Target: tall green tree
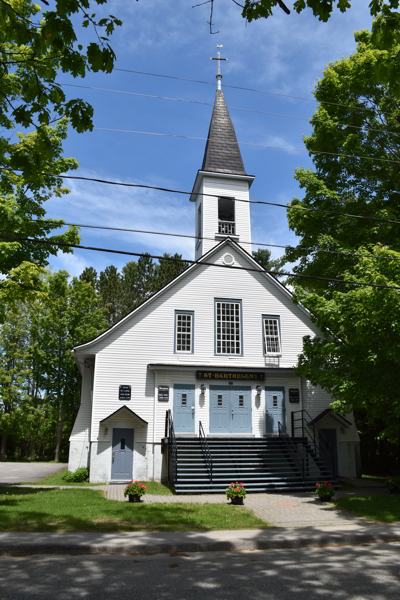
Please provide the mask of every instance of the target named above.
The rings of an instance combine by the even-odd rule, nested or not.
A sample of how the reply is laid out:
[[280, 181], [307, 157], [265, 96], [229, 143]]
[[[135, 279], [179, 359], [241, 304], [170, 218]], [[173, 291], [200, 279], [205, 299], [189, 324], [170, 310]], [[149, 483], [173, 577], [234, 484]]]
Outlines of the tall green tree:
[[188, 266], [180, 254], [171, 255], [164, 252], [165, 260], [161, 260], [157, 264], [147, 253], [140, 257], [138, 261], [131, 261], [125, 264], [120, 274], [115, 266], [111, 265], [101, 271], [98, 278], [96, 273], [91, 267], [84, 270], [80, 276], [82, 280], [95, 284], [102, 303], [108, 309], [108, 321], [111, 325], [134, 309], [184, 271]]
[[[46, 215], [42, 204], [53, 195], [62, 196], [68, 192], [62, 181], [46, 174], [58, 175], [78, 167], [75, 160], [62, 158], [62, 143], [67, 134], [67, 121], [78, 133], [93, 129], [93, 107], [79, 98], [68, 99], [55, 78], [60, 71], [82, 78], [89, 71], [112, 72], [115, 56], [109, 42], [109, 37], [121, 22], [113, 16], [96, 19], [92, 6], [105, 4], [108, 0], [60, 0], [45, 2], [47, 10], [30, 0], [0, 0], [0, 220], [2, 225], [0, 236], [29, 237], [74, 243], [80, 242], [75, 227], [60, 235], [50, 236], [52, 230], [60, 226], [62, 222], [45, 223], [41, 222], [32, 223], [30, 219], [41, 219]], [[0, 280], [0, 322], [2, 318], [1, 307], [12, 301], [17, 302], [34, 295], [40, 288], [42, 268], [46, 266], [48, 256], [57, 252], [56, 246], [11, 240], [3, 237], [0, 241], [0, 273], [6, 276]], [[87, 28], [93, 32], [86, 45], [78, 39]], [[27, 133], [12, 136], [16, 127], [25, 129]], [[77, 34], [77, 18], [80, 14], [82, 28]]]
[[[176, 253], [172, 255], [168, 253], [163, 254], [165, 260], [160, 260], [159, 262], [155, 267], [155, 280], [153, 286], [153, 292], [157, 291], [174, 279], [189, 267], [189, 263], [182, 261], [182, 255]], [[166, 260], [168, 259], [176, 259], [174, 260]]]
[[117, 268], [113, 265], [111, 265], [106, 267], [104, 271], [101, 271], [97, 282], [97, 290], [101, 300], [102, 306], [107, 308], [107, 314], [108, 324], [111, 325], [119, 319], [121, 315], [122, 289], [121, 276], [118, 272]]
[[90, 284], [74, 279], [69, 283], [66, 270], [47, 275], [46, 292], [42, 300], [37, 300], [32, 311], [32, 323], [31, 327], [32, 341], [29, 351], [32, 359], [36, 365], [38, 387], [45, 392], [46, 400], [52, 413], [55, 442], [54, 460], [60, 460], [61, 447], [65, 426], [70, 431], [80, 403], [80, 376], [71, 352], [74, 346], [94, 337], [106, 328], [105, 308], [100, 307], [97, 295]]
[[[375, 48], [370, 32], [356, 32], [357, 50], [355, 54], [329, 65], [317, 85], [315, 96], [321, 103], [312, 119], [313, 131], [311, 136], [305, 138], [305, 144], [312, 154], [315, 170], [298, 169], [295, 176], [304, 192], [304, 199], [293, 199], [291, 206], [332, 211], [338, 214], [319, 213], [293, 209], [288, 211], [289, 227], [301, 238], [296, 250], [286, 250], [286, 259], [290, 262], [299, 261], [294, 271], [304, 275], [328, 277], [400, 287], [400, 240], [398, 224], [378, 221], [383, 218], [400, 222], [400, 106], [394, 92], [398, 83], [377, 84], [375, 74], [377, 64], [390, 64], [399, 49], [398, 43], [385, 51]], [[296, 299], [309, 309], [323, 334], [320, 338], [305, 338], [303, 352], [299, 359], [298, 372], [333, 395], [335, 409], [345, 412], [353, 408], [362, 415], [366, 425], [376, 427], [376, 434], [392, 440], [400, 440], [400, 398], [398, 394], [398, 375], [400, 364], [400, 291], [330, 283], [310, 279], [292, 280]], [[343, 213], [359, 215], [365, 218], [355, 219], [345, 217]], [[334, 97], [336, 104], [327, 104]]]
[[1, 437], [0, 458], [6, 458], [7, 443], [9, 435], [16, 435], [19, 428], [24, 406], [27, 400], [28, 384], [30, 377], [30, 366], [27, 354], [27, 348], [29, 321], [25, 305], [19, 305], [17, 311], [9, 311], [7, 323], [0, 327], [0, 433]]
[[276, 259], [272, 259], [272, 254], [270, 250], [265, 248], [260, 248], [255, 251], [251, 252], [254, 258], [265, 270], [270, 271], [282, 271], [282, 267], [285, 262], [285, 258], [283, 257]]

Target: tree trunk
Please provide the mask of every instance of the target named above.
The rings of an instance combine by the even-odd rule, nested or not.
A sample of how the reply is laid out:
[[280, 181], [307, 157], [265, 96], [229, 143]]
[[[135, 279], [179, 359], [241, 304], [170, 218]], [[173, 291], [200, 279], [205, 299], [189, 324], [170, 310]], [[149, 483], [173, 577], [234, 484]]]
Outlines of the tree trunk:
[[8, 433], [3, 433], [1, 436], [0, 456], [1, 459], [6, 459], [7, 457], [6, 449], [7, 443]]
[[61, 442], [64, 423], [65, 412], [65, 408], [62, 406], [60, 407], [59, 416], [59, 421], [57, 426], [56, 437], [56, 441], [55, 456], [54, 460], [58, 462], [60, 459]]

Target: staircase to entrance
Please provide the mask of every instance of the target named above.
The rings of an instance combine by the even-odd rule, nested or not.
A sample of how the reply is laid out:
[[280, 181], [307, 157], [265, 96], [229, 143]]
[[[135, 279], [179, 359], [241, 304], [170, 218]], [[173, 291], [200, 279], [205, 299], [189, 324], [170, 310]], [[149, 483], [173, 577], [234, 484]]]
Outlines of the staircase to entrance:
[[173, 430], [172, 415], [167, 413], [166, 432], [168, 432], [169, 460], [169, 479], [177, 494], [223, 493], [230, 483], [234, 481], [242, 482], [248, 492], [294, 492], [315, 490], [315, 482], [326, 481], [338, 486], [328, 459], [319, 453], [318, 448], [308, 436], [290, 437], [280, 429], [280, 436], [268, 438], [254, 438], [236, 437], [220, 438], [206, 437], [200, 422], [199, 436], [176, 437]]

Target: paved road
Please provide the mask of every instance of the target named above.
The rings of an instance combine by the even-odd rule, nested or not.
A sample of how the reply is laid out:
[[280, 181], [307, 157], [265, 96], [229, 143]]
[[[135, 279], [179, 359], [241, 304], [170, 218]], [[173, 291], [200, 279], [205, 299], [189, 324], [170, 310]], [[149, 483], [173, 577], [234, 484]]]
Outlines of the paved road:
[[0, 557], [0, 600], [72, 600], [76, 599], [95, 600], [198, 600], [230, 600], [234, 598], [258, 600], [358, 600], [398, 600], [400, 596], [400, 544], [375, 544], [367, 546], [353, 546], [234, 552], [182, 553], [123, 556], [102, 555], [90, 556], [54, 556]]
[[11, 484], [30, 482], [35, 482], [46, 476], [53, 474], [67, 467], [67, 464], [61, 463], [40, 463], [29, 462], [24, 463], [12, 462], [0, 462], [0, 485], [6, 483]]

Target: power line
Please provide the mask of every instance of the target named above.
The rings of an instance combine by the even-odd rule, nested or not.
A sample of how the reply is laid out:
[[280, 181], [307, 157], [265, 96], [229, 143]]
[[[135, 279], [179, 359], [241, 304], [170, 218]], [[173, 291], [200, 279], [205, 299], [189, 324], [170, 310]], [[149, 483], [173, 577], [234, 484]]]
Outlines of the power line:
[[284, 276], [315, 280], [355, 285], [363, 287], [369, 287], [400, 290], [399, 286], [389, 286], [381, 284], [377, 284], [347, 280], [291, 273], [274, 271], [267, 271], [261, 267], [261, 270], [253, 268], [225, 265], [217, 263], [211, 263], [199, 260], [180, 259], [172, 257], [167, 257], [142, 253], [138, 253], [112, 249], [79, 245], [75, 244], [60, 242], [53, 242], [49, 240], [30, 238], [0, 234], [0, 239], [29, 242], [60, 247], [76, 248], [94, 251], [105, 252], [124, 255], [142, 257], [147, 257], [158, 260], [166, 260], [180, 263], [197, 264], [201, 265], [260, 273], [265, 272], [273, 276]]
[[[199, 105], [210, 106], [214, 106], [214, 103], [191, 100], [172, 97], [168, 97], [157, 95], [153, 95], [136, 92], [119, 90], [74, 84], [60, 83], [59, 85], [64, 86], [80, 88], [98, 91], [104, 91], [147, 98], [166, 100]], [[231, 106], [229, 104], [229, 109], [255, 113], [260, 114], [306, 121], [310, 121], [309, 117], [304, 117], [265, 111], [241, 107]], [[346, 127], [356, 129], [396, 135], [400, 135], [400, 133], [366, 126], [357, 126], [344, 123], [334, 123], [335, 126]], [[326, 121], [313, 118], [313, 122], [326, 123]]]
[[[83, 228], [106, 230], [145, 234], [160, 235], [172, 237], [187, 238], [198, 240], [202, 240], [215, 241], [215, 238], [203, 236], [198, 236], [187, 234], [182, 234], [166, 232], [115, 227], [94, 225], [90, 224], [71, 223], [60, 219], [29, 219], [25, 218], [24, 221], [36, 223], [46, 222], [53, 223], [60, 226], [73, 226]], [[387, 256], [377, 256], [370, 254], [362, 254], [347, 252], [324, 249], [316, 247], [295, 247], [288, 245], [283, 245], [255, 242], [241, 241], [240, 244], [244, 245], [270, 247], [286, 249], [310, 251], [311, 253], [318, 252], [356, 257], [359, 258], [369, 258], [393, 261], [400, 261], [400, 258], [395, 258]], [[60, 225], [59, 221], [63, 221]]]
[[[47, 176], [56, 178], [78, 180], [87, 181], [91, 181], [103, 184], [146, 189], [152, 189], [169, 193], [173, 193], [194, 196], [203, 196], [215, 198], [221, 198], [215, 194], [199, 192], [190, 192], [156, 186], [152, 186], [143, 184], [135, 184], [105, 180], [102, 179], [68, 175], [60, 175], [42, 172], [41, 174]], [[387, 219], [378, 217], [351, 214], [342, 212], [316, 208], [301, 207], [296, 205], [291, 206], [283, 204], [264, 201], [235, 198], [235, 202], [240, 202], [282, 207], [289, 210], [300, 210], [308, 212], [319, 212], [352, 218], [370, 220], [387, 223], [396, 224], [400, 224], [400, 221]], [[13, 169], [0, 166], [0, 170], [16, 172], [22, 169]]]
[[[327, 101], [321, 101], [314, 98], [310, 98], [262, 90], [231, 85], [223, 84], [223, 87], [228, 88], [270, 95], [278, 96], [295, 99], [316, 102], [323, 104], [326, 104], [343, 107], [350, 108], [354, 110], [366, 111], [375, 113], [374, 109], [365, 107], [361, 107], [338, 103]], [[190, 82], [215, 86], [215, 81], [213, 82], [192, 79], [160, 74], [118, 68], [114, 68], [113, 71], [118, 71], [144, 75]]]
[[[400, 160], [392, 160], [383, 158], [364, 156], [354, 155], [324, 151], [315, 151], [304, 148], [301, 149], [292, 147], [287, 147], [264, 144], [249, 142], [245, 142], [237, 141], [238, 145], [244, 145], [269, 148], [293, 151], [306, 152], [310, 154], [319, 154], [343, 157], [361, 159], [375, 161], [394, 163], [400, 163]], [[137, 130], [131, 130], [112, 128], [98, 127], [94, 127], [95, 130], [130, 133], [164, 137], [169, 137], [205, 141], [209, 141], [210, 138], [206, 138], [193, 136], [187, 136], [183, 135], [154, 132], [141, 131]]]

